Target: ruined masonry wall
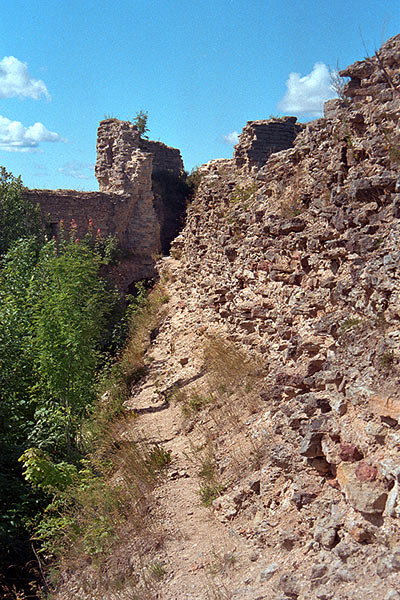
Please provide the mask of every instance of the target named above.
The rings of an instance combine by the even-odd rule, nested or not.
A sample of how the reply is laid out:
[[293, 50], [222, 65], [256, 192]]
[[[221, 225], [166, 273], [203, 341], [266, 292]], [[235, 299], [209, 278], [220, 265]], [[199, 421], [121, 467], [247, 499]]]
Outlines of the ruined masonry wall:
[[98, 135], [96, 172], [101, 192], [78, 192], [71, 190], [28, 190], [25, 195], [35, 204], [39, 204], [44, 220], [49, 225], [50, 233], [57, 235], [60, 220], [64, 220], [67, 231], [73, 218], [76, 223], [78, 237], [82, 237], [87, 233], [89, 220], [92, 220], [94, 230], [100, 229], [104, 236], [110, 234], [117, 235], [125, 258], [114, 274], [114, 278], [125, 290], [133, 280], [154, 277], [154, 258], [160, 250], [160, 224], [154, 208], [152, 187], [153, 155], [139, 149], [139, 134], [132, 124], [114, 120], [107, 120], [100, 123]]
[[294, 141], [297, 135], [304, 127], [304, 125], [296, 123], [297, 117], [284, 117], [279, 119], [248, 121], [239, 137], [239, 143], [236, 145], [234, 153], [234, 162], [237, 168], [250, 171], [254, 168], [260, 168], [265, 164], [271, 154], [293, 147]]
[[141, 150], [152, 154], [153, 158], [153, 173], [157, 173], [165, 171], [168, 171], [176, 176], [180, 176], [184, 170], [184, 166], [179, 149], [170, 147], [160, 142], [140, 139], [139, 146]]
[[183, 163], [179, 150], [167, 146], [161, 143], [141, 139], [138, 131], [132, 123], [113, 119], [106, 119], [100, 123], [98, 130], [95, 173], [99, 183], [100, 192], [79, 192], [72, 190], [28, 190], [24, 193], [33, 203], [39, 205], [44, 220], [48, 225], [50, 234], [58, 235], [60, 220], [64, 221], [67, 232], [73, 219], [76, 223], [78, 238], [83, 237], [87, 232], [90, 219], [95, 233], [99, 228], [104, 236], [111, 234], [117, 236], [125, 257], [115, 270], [114, 278], [125, 290], [133, 280], [154, 277], [154, 258], [160, 250], [160, 224], [165, 220], [164, 207], [159, 208], [156, 214], [153, 190], [153, 174], [168, 171], [178, 178], [183, 171]]
[[123, 194], [132, 192], [132, 179], [129, 167], [133, 153], [137, 157], [148, 154], [152, 156], [152, 173], [168, 171], [178, 177], [183, 171], [183, 162], [179, 150], [167, 146], [163, 143], [141, 139], [136, 127], [132, 123], [113, 119], [108, 119], [101, 122], [98, 129], [97, 144], [97, 159], [95, 169], [95, 173], [99, 183], [99, 191]]
[[83, 237], [88, 229], [89, 219], [92, 219], [95, 230], [99, 228], [104, 235], [117, 233], [115, 220], [116, 214], [123, 222], [128, 217], [123, 214], [128, 212], [128, 203], [118, 196], [97, 192], [77, 192], [73, 190], [28, 190], [24, 193], [34, 205], [39, 204], [43, 217], [48, 224], [52, 225], [51, 229], [58, 229], [59, 223], [63, 219], [67, 231], [73, 218], [78, 226], [78, 237]]

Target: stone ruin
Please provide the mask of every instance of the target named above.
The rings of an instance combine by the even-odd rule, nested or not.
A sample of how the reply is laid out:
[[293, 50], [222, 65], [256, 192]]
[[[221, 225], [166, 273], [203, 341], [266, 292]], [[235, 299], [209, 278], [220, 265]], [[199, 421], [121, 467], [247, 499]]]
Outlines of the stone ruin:
[[258, 169], [264, 166], [271, 154], [291, 148], [297, 135], [304, 129], [305, 125], [296, 122], [298, 118], [291, 116], [287, 116], [280, 118], [273, 118], [266, 120], [260, 120], [248, 121], [242, 132], [239, 136], [239, 143], [235, 146], [234, 157], [234, 162], [236, 167], [250, 172], [254, 169]]
[[168, 172], [179, 178], [185, 168], [179, 150], [159, 142], [142, 139], [136, 127], [129, 122], [122, 121], [115, 119], [102, 120], [98, 129], [97, 144], [97, 159], [95, 169], [96, 177], [99, 183], [99, 189], [103, 192], [119, 194], [135, 193], [136, 175], [146, 161], [151, 161], [151, 173]]
[[[64, 221], [66, 230], [73, 219], [76, 223], [78, 238], [87, 234], [89, 221], [93, 222], [93, 231], [100, 229], [103, 236], [116, 235], [122, 251], [122, 257], [117, 266], [111, 268], [111, 275], [122, 289], [127, 290], [134, 281], [154, 278], [155, 257], [160, 253], [168, 254], [171, 243], [184, 225], [188, 188], [182, 177], [184, 169], [180, 151], [162, 143], [141, 138], [138, 129], [131, 123], [112, 118], [101, 121], [98, 130], [95, 172], [99, 185], [99, 192], [80, 192], [72, 190], [27, 190], [26, 195], [32, 202], [39, 205], [50, 235], [58, 235], [60, 221]], [[239, 143], [235, 148], [233, 161], [237, 168], [250, 172], [263, 166], [272, 154], [292, 147], [295, 138], [305, 125], [296, 123], [296, 117], [284, 117], [280, 119], [249, 121], [239, 137]]]
[[57, 237], [60, 221], [64, 221], [66, 230], [73, 219], [76, 223], [78, 237], [83, 237], [87, 232], [90, 219], [94, 230], [100, 229], [103, 236], [117, 235], [122, 252], [122, 258], [117, 267], [111, 268], [113, 277], [122, 289], [127, 289], [132, 282], [154, 277], [155, 256], [162, 252], [168, 252], [170, 244], [181, 228], [186, 205], [187, 189], [181, 178], [183, 171], [183, 162], [179, 150], [158, 142], [141, 139], [139, 132], [133, 124], [115, 119], [108, 119], [100, 122], [97, 141], [97, 157], [95, 173], [99, 183], [99, 192], [80, 192], [72, 190], [27, 190], [26, 195], [34, 203], [39, 205], [50, 234]]

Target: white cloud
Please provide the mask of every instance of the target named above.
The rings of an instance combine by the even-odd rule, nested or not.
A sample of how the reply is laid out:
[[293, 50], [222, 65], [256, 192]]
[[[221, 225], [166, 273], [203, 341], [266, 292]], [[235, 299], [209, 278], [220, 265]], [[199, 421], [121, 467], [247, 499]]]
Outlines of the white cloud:
[[239, 139], [239, 135], [237, 131], [236, 130], [232, 132], [222, 136], [225, 142], [230, 145], [235, 145], [238, 143]]
[[304, 76], [298, 73], [291, 72], [286, 83], [287, 91], [284, 97], [278, 105], [279, 109], [286, 113], [303, 114], [307, 114], [314, 117], [319, 117], [323, 115], [323, 105], [325, 101], [332, 98], [336, 95], [332, 89], [332, 83], [329, 69], [323, 62], [316, 62], [311, 73]]
[[25, 127], [20, 121], [13, 121], [0, 115], [0, 150], [12, 152], [34, 152], [39, 151], [39, 143], [44, 142], [56, 142], [63, 141], [60, 135], [47, 129], [42, 123], [38, 122], [31, 126]]
[[33, 79], [29, 74], [27, 65], [11, 55], [3, 58], [0, 62], [0, 98], [16, 97], [17, 96], [38, 99], [43, 96], [50, 100], [50, 95], [45, 84], [42, 80]]
[[[71, 162], [67, 163], [62, 167], [58, 169], [58, 172], [76, 179], [90, 179], [93, 175], [94, 165], [89, 163], [83, 163], [76, 161]], [[87, 172], [90, 171], [90, 173]]]

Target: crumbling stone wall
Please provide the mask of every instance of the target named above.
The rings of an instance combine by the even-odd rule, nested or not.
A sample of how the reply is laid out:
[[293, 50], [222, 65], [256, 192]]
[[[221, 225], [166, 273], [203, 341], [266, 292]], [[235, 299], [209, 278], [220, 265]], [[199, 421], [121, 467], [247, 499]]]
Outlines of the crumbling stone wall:
[[95, 172], [99, 183], [100, 192], [79, 192], [72, 190], [26, 190], [26, 196], [35, 204], [39, 204], [45, 222], [51, 235], [58, 235], [60, 220], [64, 221], [67, 231], [72, 220], [77, 224], [77, 237], [82, 237], [87, 233], [90, 220], [94, 230], [100, 229], [102, 235], [117, 235], [124, 256], [113, 275], [122, 288], [126, 289], [134, 280], [154, 277], [154, 259], [161, 249], [168, 250], [171, 241], [181, 226], [181, 214], [185, 209], [185, 194], [180, 177], [183, 171], [183, 163], [179, 150], [158, 142], [141, 139], [138, 131], [132, 123], [113, 119], [107, 119], [99, 123]]
[[67, 232], [73, 218], [77, 225], [77, 234], [80, 239], [87, 233], [89, 220], [92, 219], [94, 230], [100, 229], [103, 235], [116, 234], [116, 221], [115, 217], [117, 214], [117, 220], [121, 219], [121, 213], [124, 208], [127, 213], [128, 204], [120, 196], [96, 192], [79, 192], [72, 190], [34, 190], [28, 190], [24, 193], [35, 205], [39, 204], [47, 227], [50, 233], [58, 234], [60, 221], [64, 221], [65, 228]]
[[139, 148], [143, 151], [152, 154], [153, 158], [153, 174], [163, 172], [169, 172], [177, 177], [181, 176], [184, 170], [184, 166], [179, 149], [170, 147], [160, 142], [142, 139], [139, 139]]
[[186, 198], [188, 191], [182, 180], [184, 169], [183, 162], [179, 150], [159, 142], [142, 139], [133, 124], [115, 119], [109, 119], [101, 122], [98, 129], [97, 148], [97, 160], [95, 170], [101, 191], [119, 194], [132, 193], [131, 184], [133, 171], [137, 170], [139, 162], [144, 160], [144, 156], [152, 156], [151, 182], [150, 187], [153, 194], [153, 204], [160, 227], [160, 247], [163, 253], [168, 253], [171, 242], [178, 233], [182, 227], [186, 208]]
[[133, 153], [127, 167], [130, 175], [129, 188], [131, 194], [95, 192], [79, 192], [72, 190], [26, 190], [26, 196], [35, 204], [39, 204], [44, 220], [50, 233], [57, 236], [60, 222], [63, 219], [67, 232], [72, 220], [76, 223], [78, 237], [82, 237], [87, 233], [90, 220], [95, 232], [99, 229], [104, 237], [110, 234], [117, 236], [123, 253], [122, 259], [117, 268], [112, 269], [112, 276], [122, 289], [127, 289], [133, 281], [154, 277], [154, 258], [160, 249], [160, 227], [153, 205], [153, 195], [151, 189], [152, 155], [139, 152]]
[[[400, 313], [400, 34], [387, 42], [379, 52], [382, 67], [375, 56], [353, 65], [342, 73], [352, 78], [343, 94], [329, 118], [312, 121], [296, 139], [293, 148], [274, 154], [254, 176], [238, 172], [233, 161], [213, 161], [203, 167], [200, 185], [188, 212], [186, 227], [172, 246], [171, 279], [179, 292], [178, 310], [186, 311], [174, 319], [183, 326], [186, 343], [188, 332], [198, 335], [195, 348], [200, 347], [202, 331], [207, 340], [224, 337], [259, 355], [260, 362], [253, 361], [263, 380], [259, 409], [246, 423], [246, 435], [260, 441], [263, 453], [256, 467], [241, 475], [238, 487], [224, 489], [224, 495], [212, 503], [215, 517], [260, 542], [263, 565], [274, 559], [277, 571], [251, 590], [248, 597], [278, 598], [396, 598], [399, 579], [400, 457], [399, 425]], [[223, 435], [215, 440], [221, 464], [237, 463], [230, 443], [223, 451]], [[252, 502], [242, 483], [256, 479], [260, 487]], [[189, 366], [192, 370], [196, 354], [184, 347]], [[253, 195], [241, 198], [236, 191], [247, 187]], [[274, 522], [269, 526], [274, 489], [277, 493], [273, 511]], [[236, 499], [241, 495], [247, 499], [239, 509]], [[266, 535], [271, 556], [264, 552]], [[174, 362], [179, 362], [174, 341]]]
[[287, 117], [264, 120], [248, 121], [239, 137], [239, 143], [236, 145], [234, 153], [234, 162], [237, 168], [251, 171], [254, 167], [258, 169], [264, 165], [271, 154], [293, 147], [294, 140], [299, 132], [304, 128], [303, 124], [296, 123], [297, 118], [288, 116]]
[[137, 129], [132, 123], [113, 119], [107, 119], [100, 122], [97, 139], [97, 159], [95, 169], [95, 173], [99, 183], [100, 191], [116, 193], [126, 193], [130, 190], [131, 180], [131, 157], [134, 152], [136, 157], [142, 154], [150, 154], [152, 158], [152, 173], [168, 172], [178, 177], [183, 173], [183, 162], [179, 150], [168, 146], [160, 142], [152, 141], [141, 138]]

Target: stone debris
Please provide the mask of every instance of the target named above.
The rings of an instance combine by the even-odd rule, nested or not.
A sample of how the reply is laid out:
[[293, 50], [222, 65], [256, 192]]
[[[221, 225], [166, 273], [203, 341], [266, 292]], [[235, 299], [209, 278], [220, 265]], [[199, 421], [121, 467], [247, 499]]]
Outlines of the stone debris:
[[[293, 118], [247, 123], [232, 160], [213, 160], [199, 168], [199, 187], [188, 209], [185, 227], [171, 245], [171, 255], [157, 264], [170, 296], [169, 310], [150, 349], [152, 360], [144, 382], [133, 389], [129, 407], [133, 410], [153, 397], [150, 387], [159, 386], [172, 399], [163, 412], [146, 411], [137, 419], [139, 427], [148, 427], [156, 440], [165, 440], [173, 458], [169, 477], [157, 492], [158, 516], [166, 532], [160, 553], [173, 574], [156, 590], [159, 600], [206, 598], [329, 600], [376, 599], [394, 600], [400, 596], [400, 430], [400, 230], [399, 211], [400, 181], [400, 34], [387, 41], [375, 56], [353, 64], [341, 73], [349, 79], [342, 98], [327, 102], [324, 117], [299, 127]], [[205, 585], [201, 555], [215, 543], [229, 542], [229, 556], [238, 562], [220, 560], [217, 575]], [[208, 472], [208, 508], [200, 506], [198, 488]], [[288, 134], [282, 150], [271, 131]], [[117, 169], [113, 185], [116, 191], [121, 176]]]
[[[200, 168], [202, 178], [184, 229], [172, 246], [171, 268], [188, 316], [196, 317], [206, 331], [225, 336], [261, 360], [264, 380], [259, 396], [264, 407], [248, 428], [253, 439], [262, 440], [260, 496], [251, 496], [243, 503], [237, 502], [235, 488], [228, 489], [212, 503], [216, 518], [246, 531], [246, 537], [257, 539], [279, 573], [278, 579], [265, 566], [259, 577], [266, 598], [383, 598], [397, 592], [389, 580], [396, 572], [396, 554], [385, 552], [400, 542], [398, 497], [400, 452], [398, 379], [400, 364], [400, 339], [398, 332], [400, 313], [400, 226], [398, 221], [400, 144], [400, 35], [385, 43], [377, 56], [355, 63], [341, 74], [349, 78], [343, 98], [327, 102], [325, 117], [297, 128], [294, 118], [248, 123], [242, 132], [232, 161], [214, 160]], [[286, 148], [274, 147], [273, 125], [277, 131], [291, 131]], [[294, 529], [305, 527], [303, 537], [281, 538], [289, 522]], [[249, 531], [248, 510], [253, 504], [257, 514]], [[244, 598], [256, 598], [248, 590]]]

